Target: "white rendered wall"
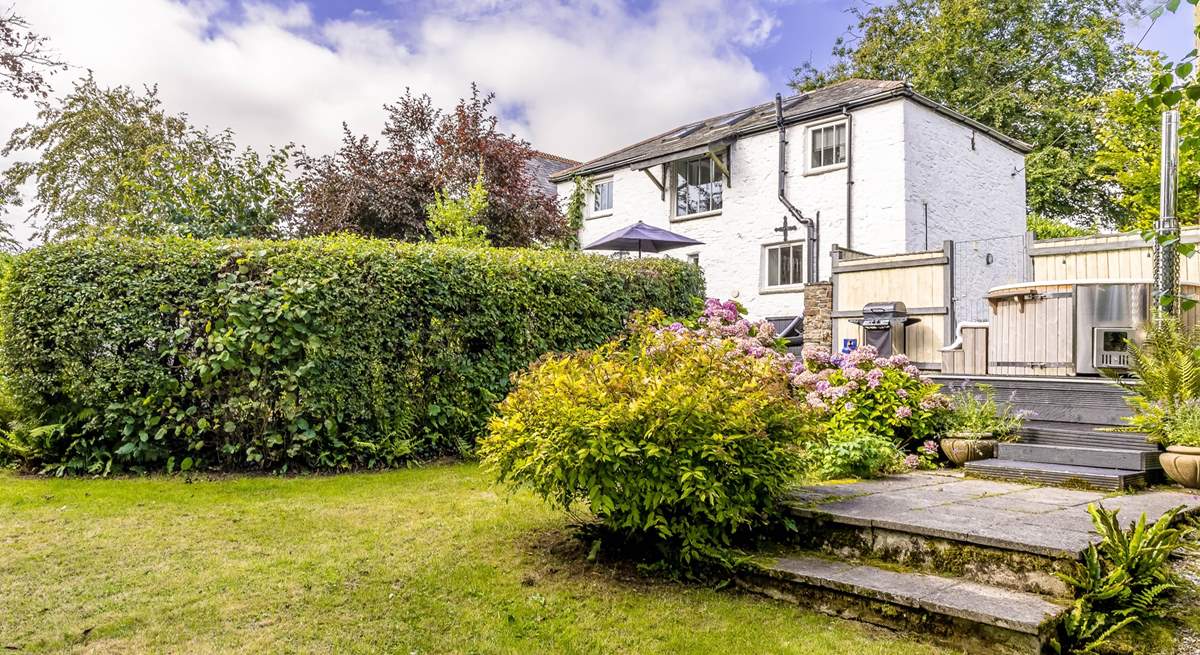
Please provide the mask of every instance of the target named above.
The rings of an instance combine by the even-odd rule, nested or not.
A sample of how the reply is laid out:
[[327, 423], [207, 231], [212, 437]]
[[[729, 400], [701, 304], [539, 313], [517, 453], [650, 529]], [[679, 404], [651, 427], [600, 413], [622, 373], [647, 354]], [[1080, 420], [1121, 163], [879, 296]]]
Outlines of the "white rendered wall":
[[1026, 223], [1024, 155], [958, 122], [951, 120], [920, 104], [906, 100], [904, 127], [905, 141], [905, 192], [907, 224], [907, 247], [909, 251], [941, 248], [944, 240], [955, 240], [955, 303], [957, 320], [988, 320], [988, 311], [983, 296], [989, 288], [1022, 280], [1024, 268], [1024, 236]]
[[[710, 296], [737, 299], [756, 317], [797, 316], [803, 309], [803, 291], [773, 292], [761, 289], [762, 245], [781, 242], [778, 228], [786, 211], [777, 199], [778, 134], [774, 131], [741, 138], [731, 147], [732, 184], [725, 187], [722, 212], [699, 218], [670, 219], [672, 196], [669, 187], [666, 200], [644, 172], [623, 168], [593, 177], [598, 180], [610, 176], [614, 181], [612, 213], [586, 219], [579, 238], [585, 244], [638, 220], [700, 240], [704, 245], [671, 251], [666, 255], [682, 259], [698, 253]], [[943, 204], [943, 196], [907, 180], [919, 170], [905, 150], [911, 137], [907, 122], [914, 119], [912, 102], [900, 99], [853, 111], [853, 235], [846, 235], [846, 170], [844, 166], [816, 174], [807, 170], [807, 127], [842, 120], [839, 116], [788, 127], [788, 198], [809, 218], [820, 214], [820, 240], [817, 253], [822, 280], [830, 276], [830, 248], [836, 244], [877, 255], [907, 252], [912, 238], [914, 200], [919, 220], [925, 194]], [[947, 136], [930, 139], [929, 149], [954, 137], [953, 131], [943, 131]], [[569, 182], [558, 184], [559, 197], [565, 200], [573, 186]], [[789, 240], [803, 242], [803, 229], [792, 230]], [[986, 187], [993, 181], [972, 177], [969, 183]], [[976, 143], [999, 148], [992, 140], [979, 136]], [[1017, 201], [1024, 206], [1023, 177], [1018, 193]], [[958, 125], [930, 112], [934, 118], [954, 126]], [[945, 233], [955, 233], [956, 227], [948, 224]], [[944, 233], [940, 224], [931, 236]], [[658, 177], [662, 169], [656, 166], [651, 171]], [[935, 175], [947, 162], [939, 162]], [[946, 158], [943, 151], [933, 158]], [[936, 248], [944, 237], [937, 236]]]

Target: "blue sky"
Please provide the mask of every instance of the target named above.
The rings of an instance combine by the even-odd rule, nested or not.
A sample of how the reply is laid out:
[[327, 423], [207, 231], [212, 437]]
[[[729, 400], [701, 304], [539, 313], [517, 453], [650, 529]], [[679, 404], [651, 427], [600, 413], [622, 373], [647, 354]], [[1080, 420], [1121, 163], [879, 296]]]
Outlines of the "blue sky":
[[[780, 87], [786, 84], [794, 67], [803, 62], [810, 61], [819, 66], [828, 63], [835, 39], [844, 34], [852, 19], [846, 10], [852, 6], [863, 6], [863, 1], [849, 2], [845, 0], [781, 0], [766, 4], [778, 23], [768, 41], [744, 51], [757, 69], [765, 73], [772, 87]], [[314, 15], [322, 19], [344, 19], [367, 16], [394, 20], [398, 30], [440, 10], [436, 2], [413, 2], [377, 0], [348, 1], [336, 0], [314, 0], [311, 4]], [[1177, 57], [1192, 49], [1192, 17], [1186, 6], [1177, 14], [1166, 14], [1148, 31], [1150, 20], [1130, 18], [1126, 35], [1132, 43], [1142, 40], [1142, 47], [1164, 51], [1170, 57]], [[642, 0], [624, 3], [634, 12], [646, 12], [654, 3]], [[478, 20], [487, 21], [489, 12], [485, 9], [479, 12]]]

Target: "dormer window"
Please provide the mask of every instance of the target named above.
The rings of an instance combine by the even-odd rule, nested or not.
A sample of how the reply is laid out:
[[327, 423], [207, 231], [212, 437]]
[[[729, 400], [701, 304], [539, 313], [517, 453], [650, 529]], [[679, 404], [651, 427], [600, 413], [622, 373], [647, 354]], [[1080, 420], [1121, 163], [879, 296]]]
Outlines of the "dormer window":
[[674, 215], [679, 218], [719, 211], [723, 203], [723, 187], [722, 172], [715, 162], [714, 157], [724, 163], [726, 155], [722, 154], [716, 155], [703, 155], [689, 159], [676, 161], [672, 165], [674, 181], [675, 200]]

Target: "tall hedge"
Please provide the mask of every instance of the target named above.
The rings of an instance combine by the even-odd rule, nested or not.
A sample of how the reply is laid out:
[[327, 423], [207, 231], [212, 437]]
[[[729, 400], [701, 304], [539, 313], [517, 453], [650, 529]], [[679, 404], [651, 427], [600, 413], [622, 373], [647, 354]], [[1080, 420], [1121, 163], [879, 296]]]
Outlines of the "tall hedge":
[[663, 258], [628, 261], [553, 251], [458, 248], [336, 237], [290, 241], [240, 241], [89, 239], [44, 246], [17, 258], [0, 301], [0, 360], [25, 429], [16, 435], [32, 464], [54, 469], [94, 472], [188, 468], [332, 469], [382, 466], [468, 447], [509, 387], [509, 376], [547, 352], [593, 347], [617, 333], [632, 310], [657, 306], [670, 313], [687, 312], [704, 288], [697, 268]]

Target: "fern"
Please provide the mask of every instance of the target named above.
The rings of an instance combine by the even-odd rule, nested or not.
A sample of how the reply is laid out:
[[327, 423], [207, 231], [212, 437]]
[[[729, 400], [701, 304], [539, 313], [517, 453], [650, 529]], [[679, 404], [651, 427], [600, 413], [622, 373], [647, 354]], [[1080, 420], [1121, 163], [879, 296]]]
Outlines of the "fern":
[[1125, 401], [1134, 414], [1126, 419], [1128, 425], [1114, 430], [1125, 432], [1144, 432], [1152, 443], [1161, 443], [1165, 437], [1170, 416], [1181, 405], [1200, 398], [1200, 329], [1184, 327], [1177, 318], [1164, 314], [1157, 317], [1141, 344], [1129, 343], [1131, 370], [1138, 378], [1139, 382], [1118, 379], [1118, 383], [1132, 394]]
[[1129, 528], [1123, 528], [1118, 518], [1119, 510], [1109, 510], [1094, 504], [1087, 507], [1101, 541], [1088, 547], [1073, 574], [1059, 574], [1075, 591], [1076, 600], [1059, 625], [1057, 634], [1051, 645], [1054, 651], [1062, 654], [1094, 652], [1121, 629], [1158, 615], [1166, 596], [1180, 585], [1168, 565], [1168, 558], [1181, 547], [1183, 531], [1172, 526], [1182, 507], [1169, 510], [1150, 525], [1144, 513]]

